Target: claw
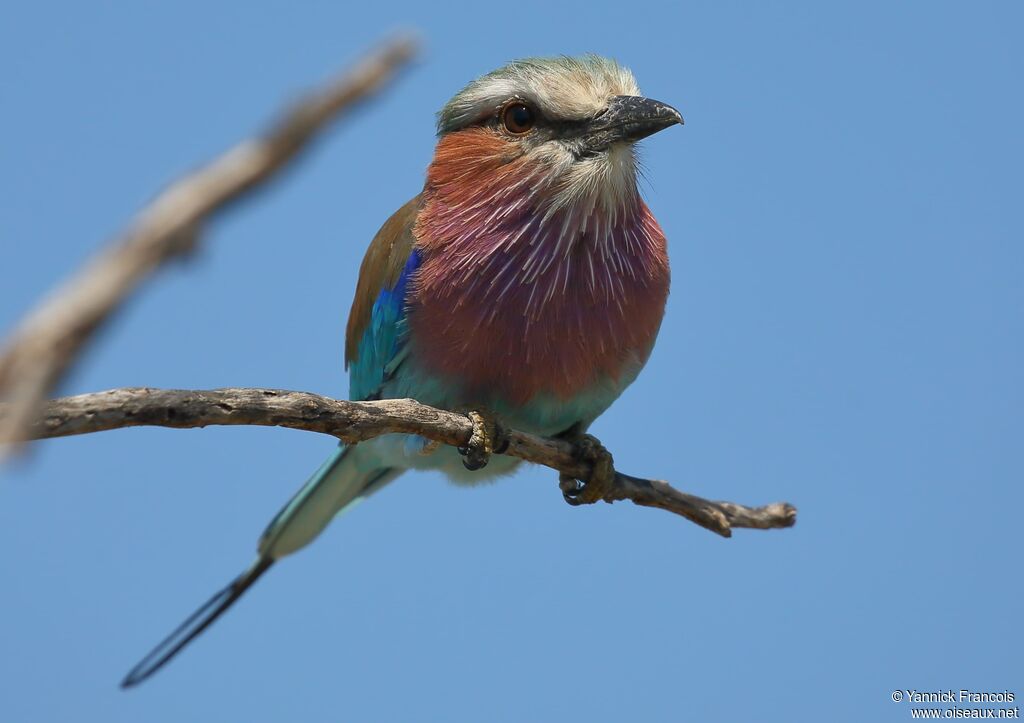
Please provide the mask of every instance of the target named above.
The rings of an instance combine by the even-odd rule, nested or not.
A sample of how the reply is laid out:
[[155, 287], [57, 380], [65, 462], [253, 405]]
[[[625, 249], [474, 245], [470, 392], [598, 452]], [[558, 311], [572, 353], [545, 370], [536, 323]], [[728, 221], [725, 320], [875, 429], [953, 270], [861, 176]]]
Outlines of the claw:
[[463, 463], [466, 469], [473, 471], [481, 469], [487, 465], [493, 453], [501, 454], [507, 451], [509, 444], [509, 437], [503, 425], [494, 416], [487, 416], [477, 411], [471, 411], [466, 414], [473, 423], [473, 432], [466, 446], [457, 448], [463, 459]]
[[578, 498], [578, 496], [585, 486], [581, 481], [569, 475], [559, 474], [559, 486], [563, 494], [564, 500], [569, 504], [575, 506], [583, 504]]
[[601, 500], [612, 501], [609, 495], [613, 488], [615, 471], [613, 457], [598, 439], [588, 434], [573, 433], [565, 437], [574, 444], [574, 455], [580, 463], [588, 463], [591, 471], [585, 481], [566, 475], [560, 475], [559, 485], [566, 502], [571, 505], [591, 504]]

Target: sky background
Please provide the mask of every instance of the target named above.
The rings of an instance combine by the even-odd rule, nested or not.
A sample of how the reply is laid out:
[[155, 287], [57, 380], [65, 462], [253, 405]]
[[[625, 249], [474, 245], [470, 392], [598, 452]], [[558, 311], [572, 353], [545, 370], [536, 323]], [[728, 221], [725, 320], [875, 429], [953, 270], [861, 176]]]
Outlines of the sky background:
[[276, 567], [238, 606], [160, 675], [127, 694], [116, 685], [142, 654], [249, 562], [264, 524], [334, 446], [331, 438], [281, 429], [126, 430], [41, 443], [27, 461], [0, 474], [0, 719], [14, 723], [66, 721], [904, 721], [911, 711], [890, 699], [893, 689], [1014, 691], [1024, 698], [1021, 543], [1024, 265], [1022, 205], [1022, 7], [1019, 2], [694, 3], [224, 3], [183, 1], [19, 3], [0, 10], [0, 329], [7, 329], [51, 287], [72, 272], [167, 182], [262, 126], [286, 100], [326, 77], [394, 28], [418, 28], [427, 46], [419, 64], [381, 99], [338, 128], [271, 188], [213, 225], [196, 256], [159, 274], [102, 335], [62, 391], [72, 393], [135, 385], [188, 388], [250, 385], [344, 395], [343, 329], [364, 247], [386, 217], [420, 189], [432, 151], [434, 112], [471, 78], [521, 56], [593, 51], [631, 66], [646, 94], [679, 107], [687, 123], [643, 142], [644, 194], [669, 238], [674, 284], [659, 342], [644, 374], [593, 428], [627, 473], [662, 477], [696, 494], [754, 504], [786, 499], [800, 508], [799, 524], [787, 531], [740, 531], [728, 541], [671, 515], [622, 503], [573, 509], [562, 502], [553, 471], [530, 467], [499, 483], [470, 490], [451, 487], [437, 474], [410, 474], [335, 524], [313, 546]]

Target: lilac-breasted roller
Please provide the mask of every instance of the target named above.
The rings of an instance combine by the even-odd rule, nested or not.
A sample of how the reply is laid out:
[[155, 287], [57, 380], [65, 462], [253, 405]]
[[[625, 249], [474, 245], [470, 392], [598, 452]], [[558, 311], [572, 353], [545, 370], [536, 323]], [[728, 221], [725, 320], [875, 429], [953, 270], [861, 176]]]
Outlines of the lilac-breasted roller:
[[[642, 97], [632, 74], [609, 59], [588, 56], [515, 61], [470, 83], [439, 112], [437, 145], [422, 192], [399, 209], [378, 231], [363, 260], [347, 327], [346, 354], [351, 400], [410, 397], [444, 409], [485, 410], [509, 426], [541, 435], [581, 434], [635, 378], [652, 351], [670, 286], [665, 236], [638, 192], [634, 142], [683, 120], [673, 107]], [[160, 668], [226, 610], [275, 562], [309, 544], [339, 512], [411, 469], [441, 469], [455, 482], [472, 483], [511, 471], [518, 461], [500, 455], [478, 470], [451, 447], [435, 448], [420, 437], [390, 434], [354, 445], [341, 445], [273, 519], [259, 540], [257, 560], [146, 656], [125, 678], [123, 686], [136, 685]]]

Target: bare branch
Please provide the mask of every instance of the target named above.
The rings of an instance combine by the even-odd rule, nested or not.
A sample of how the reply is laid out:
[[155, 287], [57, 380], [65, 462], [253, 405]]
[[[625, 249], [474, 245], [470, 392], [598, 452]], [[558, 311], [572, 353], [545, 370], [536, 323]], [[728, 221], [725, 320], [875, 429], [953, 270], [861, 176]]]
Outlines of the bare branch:
[[164, 263], [191, 250], [208, 219], [270, 179], [299, 154], [331, 122], [383, 87], [412, 58], [416, 43], [408, 36], [385, 44], [347, 72], [300, 100], [264, 135], [240, 143], [204, 167], [173, 183], [141, 211], [128, 229], [96, 258], [37, 307], [3, 345], [0, 355], [0, 397], [12, 404], [0, 425], [0, 443], [26, 439], [25, 431], [37, 413], [38, 406], [63, 378], [93, 334], [127, 298], [139, 284]]
[[[89, 433], [135, 426], [191, 428], [213, 425], [247, 425], [278, 426], [327, 434], [352, 444], [387, 433], [415, 434], [439, 443], [465, 447], [474, 433], [474, 424], [466, 414], [436, 409], [407, 398], [362, 402], [336, 400], [311, 393], [264, 389], [234, 388], [205, 391], [125, 388], [46, 401], [38, 418], [26, 429], [26, 439], [40, 439]], [[604, 501], [631, 500], [636, 504], [668, 510], [728, 538], [733, 528], [771, 529], [789, 527], [796, 523], [796, 508], [784, 502], [753, 508], [729, 502], [712, 501], [676, 490], [664, 481], [642, 479], [616, 472], [613, 490]], [[591, 471], [579, 462], [572, 443], [513, 430], [507, 432], [509, 444], [506, 454], [554, 469], [566, 475], [585, 480]], [[0, 424], [7, 420], [12, 411], [9, 405], [0, 405]]]

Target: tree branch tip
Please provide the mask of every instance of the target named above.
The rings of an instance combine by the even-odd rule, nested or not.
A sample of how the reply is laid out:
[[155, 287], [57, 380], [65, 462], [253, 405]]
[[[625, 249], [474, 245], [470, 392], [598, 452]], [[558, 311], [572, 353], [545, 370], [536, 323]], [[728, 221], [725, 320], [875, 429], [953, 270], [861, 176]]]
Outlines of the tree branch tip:
[[281, 116], [266, 132], [245, 139], [166, 186], [145, 205], [115, 238], [76, 274], [29, 313], [0, 346], [0, 397], [13, 404], [0, 424], [0, 438], [5, 444], [0, 456], [9, 455], [24, 438], [46, 396], [61, 381], [95, 333], [156, 269], [195, 251], [207, 221], [265, 183], [293, 161], [325, 127], [349, 109], [379, 91], [418, 51], [421, 42], [413, 32], [397, 32], [351, 62], [346, 69], [292, 104], [286, 104]]

